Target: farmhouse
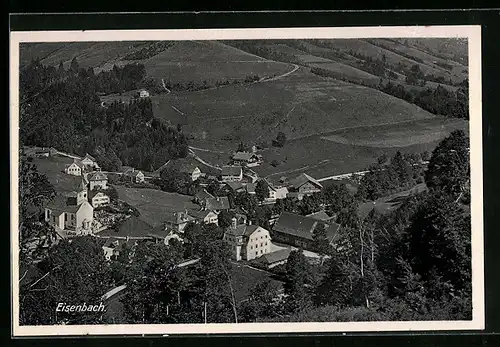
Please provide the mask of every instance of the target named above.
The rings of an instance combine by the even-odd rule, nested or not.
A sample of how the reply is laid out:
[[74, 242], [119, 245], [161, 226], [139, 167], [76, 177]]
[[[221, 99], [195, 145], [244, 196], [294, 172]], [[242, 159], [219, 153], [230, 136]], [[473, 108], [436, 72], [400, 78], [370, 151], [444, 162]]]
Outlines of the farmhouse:
[[[310, 250], [314, 250], [313, 233], [319, 221], [312, 218], [286, 212], [283, 212], [273, 226], [273, 239], [277, 241], [285, 244]], [[334, 245], [340, 225], [333, 223], [329, 223], [325, 225], [328, 241], [329, 239], [330, 244]]]
[[277, 266], [282, 265], [286, 263], [291, 252], [291, 248], [290, 247], [282, 249], [276, 251], [265, 254], [255, 260], [255, 265], [262, 268], [267, 269], [271, 269]]
[[141, 98], [145, 98], [150, 97], [150, 93], [146, 90], [141, 90], [139, 93], [139, 97]]
[[221, 176], [222, 181], [225, 182], [230, 182], [241, 181], [243, 177], [243, 173], [242, 168], [241, 166], [223, 166]]
[[212, 194], [208, 193], [206, 189], [201, 189], [195, 194], [194, 198], [194, 202], [195, 202], [201, 205], [205, 205], [207, 199], [211, 198], [215, 198], [214, 197]]
[[195, 218], [189, 215], [187, 210], [179, 212], [174, 212], [171, 214], [167, 215], [167, 219], [165, 222], [165, 229], [168, 231], [166, 232], [173, 231], [180, 233], [183, 233], [185, 228], [189, 222], [194, 222]]
[[199, 223], [213, 224], [218, 225], [218, 215], [214, 211], [208, 210], [196, 210], [188, 212], [190, 213], [188, 214], [192, 217]]
[[232, 160], [234, 165], [242, 165], [251, 167], [260, 165], [262, 162], [262, 156], [256, 154], [251, 152], [237, 152], [233, 155]]
[[207, 198], [204, 205], [202, 205], [204, 209], [212, 211], [230, 210], [230, 205], [228, 197], [213, 197], [211, 198]]
[[120, 252], [125, 249], [131, 249], [137, 244], [137, 240], [133, 239], [134, 240], [128, 240], [118, 239], [114, 237], [109, 237], [111, 238], [106, 238], [104, 245], [102, 247], [106, 260], [110, 260], [119, 256]]
[[124, 176], [129, 179], [132, 183], [143, 183], [145, 179], [145, 175], [140, 171], [133, 168], [125, 172]]
[[81, 160], [75, 159], [74, 160], [71, 164], [66, 165], [64, 171], [67, 174], [77, 176], [81, 176], [83, 171], [85, 170], [85, 167]]
[[52, 201], [48, 203], [45, 209], [45, 221], [54, 227], [58, 233], [65, 231], [65, 236], [74, 236], [91, 233], [93, 220], [93, 208], [86, 199], [86, 192], [84, 200], [79, 200], [80, 192], [72, 192], [66, 195], [57, 195]]
[[100, 168], [97, 162], [94, 157], [93, 157], [87, 153], [86, 153], [85, 157], [81, 160], [81, 163], [84, 165], [85, 169], [96, 169], [96, 170], [100, 169]]
[[110, 199], [108, 195], [101, 191], [92, 191], [89, 195], [89, 201], [93, 207], [94, 208], [107, 205], [110, 203]]
[[271, 241], [269, 231], [259, 226], [250, 224], [237, 224], [236, 218], [233, 218], [232, 224], [226, 231], [223, 238], [230, 246], [233, 259], [237, 261], [242, 260], [249, 261], [270, 252], [271, 246]]
[[310, 176], [304, 173], [302, 174], [293, 180], [292, 179], [291, 185], [292, 189], [296, 192], [303, 195], [309, 195], [321, 191], [322, 185], [316, 180]]
[[196, 181], [200, 177], [202, 173], [197, 162], [193, 159], [188, 157], [186, 158], [182, 158], [170, 161], [167, 167], [173, 170], [177, 170], [181, 173], [187, 174], [191, 179], [192, 181]]
[[107, 189], [107, 183], [108, 179], [106, 175], [101, 172], [97, 171], [95, 172], [89, 173], [87, 176], [87, 180], [89, 181], [90, 191], [102, 189], [103, 190]]
[[269, 200], [285, 199], [287, 197], [288, 193], [288, 189], [285, 187], [275, 187], [269, 184], [268, 186], [269, 188]]

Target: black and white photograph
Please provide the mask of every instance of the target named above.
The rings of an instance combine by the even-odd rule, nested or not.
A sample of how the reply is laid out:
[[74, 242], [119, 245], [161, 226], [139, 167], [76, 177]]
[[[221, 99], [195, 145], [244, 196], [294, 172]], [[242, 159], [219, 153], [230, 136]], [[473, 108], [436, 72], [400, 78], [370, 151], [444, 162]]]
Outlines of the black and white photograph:
[[468, 26], [420, 27], [328, 28], [46, 32], [11, 32], [11, 222], [14, 331], [19, 336], [154, 333], [198, 333], [475, 330], [484, 328], [480, 27]]

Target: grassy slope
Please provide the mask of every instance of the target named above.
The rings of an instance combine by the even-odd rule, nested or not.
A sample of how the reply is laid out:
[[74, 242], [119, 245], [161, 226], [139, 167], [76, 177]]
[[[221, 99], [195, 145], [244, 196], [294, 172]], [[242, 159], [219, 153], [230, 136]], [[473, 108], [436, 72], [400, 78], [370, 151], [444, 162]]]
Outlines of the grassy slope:
[[[407, 120], [433, 118], [431, 114], [415, 106], [376, 90], [314, 75], [303, 69], [295, 73], [279, 80], [243, 86], [230, 86], [213, 90], [165, 95], [155, 98], [153, 108], [155, 116], [166, 119], [173, 123], [186, 124], [185, 130], [194, 133], [201, 139], [217, 142], [226, 142], [229, 147], [242, 140], [248, 142], [268, 142], [274, 138], [279, 131], [284, 131], [288, 139], [299, 138], [325, 132], [330, 132], [340, 128], [356, 126], [361, 122], [370, 125]], [[173, 107], [184, 113], [180, 115]]]
[[153, 226], [157, 226], [166, 220], [166, 215], [174, 212], [192, 208], [196, 209], [198, 206], [191, 202], [192, 197], [173, 193], [169, 193], [154, 189], [136, 188], [128, 188], [121, 186], [117, 186], [116, 188], [119, 198], [132, 206], [137, 208], [141, 214], [140, 218]]
[[146, 60], [142, 61], [146, 67], [147, 74], [152, 77], [159, 78], [163, 78], [174, 83], [191, 81], [196, 82], [224, 80], [243, 79], [249, 75], [257, 75], [261, 77], [280, 74], [290, 70], [289, 64], [270, 61], [226, 45], [218, 42], [208, 41], [186, 41], [184, 42], [177, 42], [170, 48]]
[[37, 158], [32, 161], [37, 167], [39, 172], [46, 175], [50, 182], [55, 188], [56, 192], [60, 193], [72, 191], [74, 187], [80, 183], [82, 178], [77, 176], [69, 175], [64, 173], [65, 165], [73, 163], [73, 159], [65, 157], [59, 156], [54, 156], [47, 158]]

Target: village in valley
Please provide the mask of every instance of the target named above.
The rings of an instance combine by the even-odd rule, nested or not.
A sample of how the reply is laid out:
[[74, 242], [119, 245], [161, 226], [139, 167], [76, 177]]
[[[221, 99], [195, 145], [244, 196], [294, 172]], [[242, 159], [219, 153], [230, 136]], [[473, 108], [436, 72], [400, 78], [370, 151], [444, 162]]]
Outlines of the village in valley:
[[[181, 41], [26, 44], [21, 51], [20, 96], [19, 197], [20, 321], [24, 325], [286, 322], [471, 319], [470, 247], [470, 193], [467, 44], [459, 40], [351, 40], [223, 41]], [[105, 313], [86, 315], [57, 312], [58, 303], [85, 303], [106, 305]]]

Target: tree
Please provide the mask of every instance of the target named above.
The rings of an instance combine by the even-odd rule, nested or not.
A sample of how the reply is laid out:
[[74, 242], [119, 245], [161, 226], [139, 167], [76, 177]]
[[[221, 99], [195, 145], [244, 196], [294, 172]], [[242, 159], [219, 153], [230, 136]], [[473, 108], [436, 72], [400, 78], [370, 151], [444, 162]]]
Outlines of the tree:
[[318, 223], [313, 232], [313, 241], [315, 250], [316, 250], [322, 259], [322, 264], [325, 257], [323, 256], [328, 255], [332, 252], [331, 251], [330, 241], [328, 240], [327, 233], [325, 226], [323, 223]]
[[425, 175], [425, 181], [428, 187], [432, 190], [440, 190], [454, 197], [458, 201], [463, 194], [467, 190], [470, 180], [469, 152], [468, 149], [469, 143], [468, 138], [463, 130], [455, 130], [448, 137], [441, 141], [432, 153]]
[[411, 183], [412, 175], [412, 167], [405, 159], [398, 150], [391, 160], [390, 167], [396, 175], [398, 180], [399, 185], [406, 185]]
[[70, 71], [74, 73], [77, 73], [79, 70], [79, 64], [77, 60], [76, 56], [71, 60], [70, 67]]
[[275, 301], [278, 295], [278, 288], [268, 279], [257, 282], [251, 290], [248, 298], [243, 304], [241, 308], [242, 314], [242, 320], [249, 322], [255, 322], [259, 318], [272, 317], [276, 311], [276, 306]]
[[327, 206], [327, 210], [331, 215], [335, 215], [342, 210], [347, 208], [356, 203], [354, 196], [350, 193], [345, 184], [338, 185], [336, 184], [330, 184], [332, 185], [325, 186], [322, 191], [323, 202]]
[[309, 292], [306, 286], [310, 280], [309, 278], [310, 274], [308, 270], [308, 265], [302, 249], [297, 250], [293, 250], [288, 257], [285, 269], [285, 281], [283, 284], [284, 292], [286, 296], [285, 305], [287, 311], [294, 312], [302, 310], [310, 305], [310, 297]]
[[40, 221], [40, 218], [43, 213], [43, 206], [55, 196], [55, 191], [45, 175], [39, 173], [36, 166], [30, 162], [22, 153], [20, 156], [19, 181], [19, 243], [20, 259], [21, 263], [30, 262], [34, 260], [40, 260], [45, 254], [48, 247], [50, 247], [56, 236], [54, 229], [45, 223]]
[[283, 147], [286, 141], [286, 136], [283, 132], [279, 132], [276, 138], [275, 142], [276, 146], [281, 147]]
[[264, 180], [262, 179], [258, 181], [255, 187], [255, 191], [257, 199], [262, 202], [263, 201], [267, 198], [269, 197], [269, 186], [267, 182]]
[[55, 309], [59, 303], [73, 303], [100, 304], [101, 296], [110, 289], [112, 282], [110, 274], [100, 243], [94, 238], [89, 236], [83, 236], [70, 241], [64, 240], [50, 249], [47, 256], [43, 261], [36, 265], [39, 275], [22, 284], [20, 288], [20, 319], [22, 325], [52, 325], [64, 322], [71, 324], [94, 324], [102, 322], [102, 313], [83, 314], [72, 312], [57, 312]]
[[234, 217], [234, 213], [232, 211], [222, 210], [218, 215], [218, 225], [224, 230], [230, 226], [232, 222], [232, 218]]

